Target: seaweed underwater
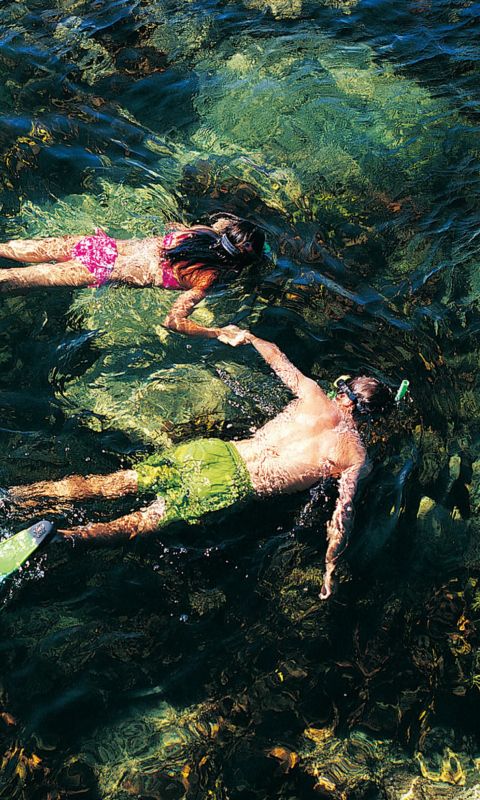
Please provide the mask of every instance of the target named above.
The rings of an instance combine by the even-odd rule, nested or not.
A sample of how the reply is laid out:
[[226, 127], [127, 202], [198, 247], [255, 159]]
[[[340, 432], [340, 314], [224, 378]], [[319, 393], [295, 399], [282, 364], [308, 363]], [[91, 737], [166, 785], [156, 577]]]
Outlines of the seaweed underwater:
[[[158, 235], [172, 219], [189, 223], [225, 208], [262, 224], [275, 255], [268, 270], [209, 297], [193, 315], [204, 324], [235, 322], [279, 343], [293, 362], [327, 388], [340, 373], [372, 373], [394, 385], [408, 377], [412, 393], [387, 426], [375, 423], [365, 436], [375, 468], [357, 498], [355, 525], [336, 600], [320, 604], [326, 523], [336, 495], [334, 485], [306, 496], [280, 498], [187, 531], [180, 524], [151, 539], [99, 547], [53, 541], [2, 588], [0, 619], [0, 797], [8, 800], [81, 797], [101, 800], [202, 798], [473, 799], [479, 794], [480, 503], [478, 243], [478, 23], [474, 4], [362, 2], [277, 0], [230, 3], [54, 0], [0, 4], [0, 214], [3, 239], [90, 233], [98, 226], [119, 238]], [[188, 340], [161, 327], [175, 293], [108, 286], [98, 289], [2, 297], [0, 311], [0, 465], [2, 485], [114, 470], [149, 452], [195, 435], [243, 436], [282, 407], [289, 395], [248, 348], [233, 350], [210, 340]], [[128, 502], [57, 508], [61, 523], [111, 516]], [[6, 507], [0, 518], [2, 539], [24, 525], [16, 510]]]

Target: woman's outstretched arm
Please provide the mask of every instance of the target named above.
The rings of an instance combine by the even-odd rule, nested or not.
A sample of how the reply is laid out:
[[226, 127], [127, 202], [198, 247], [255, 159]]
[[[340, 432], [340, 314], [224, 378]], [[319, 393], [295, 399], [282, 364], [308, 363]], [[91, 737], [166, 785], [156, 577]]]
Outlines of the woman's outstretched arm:
[[174, 303], [171, 310], [164, 321], [164, 325], [168, 328], [188, 335], [201, 336], [208, 338], [217, 338], [221, 341], [234, 346], [248, 343], [248, 332], [241, 329], [233, 325], [228, 325], [224, 327], [206, 328], [187, 318], [193, 311], [195, 307], [207, 294], [199, 289], [191, 289], [181, 294]]
[[201, 302], [207, 294], [201, 290], [193, 288], [182, 293], [175, 301], [169, 313], [165, 318], [164, 323], [165, 327], [178, 332], [196, 336], [203, 336], [209, 338], [217, 338], [222, 329], [218, 328], [207, 328], [198, 324], [192, 320], [188, 319], [197, 304]]

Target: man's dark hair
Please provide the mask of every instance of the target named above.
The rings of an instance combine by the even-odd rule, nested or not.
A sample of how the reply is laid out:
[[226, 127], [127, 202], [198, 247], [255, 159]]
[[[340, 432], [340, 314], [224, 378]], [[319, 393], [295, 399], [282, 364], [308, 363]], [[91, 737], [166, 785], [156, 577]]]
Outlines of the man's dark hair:
[[362, 416], [367, 415], [374, 417], [383, 416], [387, 416], [393, 409], [395, 405], [394, 395], [392, 389], [384, 382], [372, 377], [365, 376], [361, 376], [346, 381], [347, 388], [357, 397], [356, 413]]

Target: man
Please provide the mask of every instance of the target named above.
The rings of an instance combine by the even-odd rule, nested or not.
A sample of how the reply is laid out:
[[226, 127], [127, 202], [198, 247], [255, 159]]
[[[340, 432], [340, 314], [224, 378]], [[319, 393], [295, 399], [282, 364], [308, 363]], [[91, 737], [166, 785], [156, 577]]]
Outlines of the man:
[[338, 497], [332, 518], [327, 527], [326, 568], [320, 598], [327, 599], [334, 590], [333, 574], [339, 558], [346, 546], [353, 515], [353, 500], [359, 478], [370, 472], [366, 450], [360, 439], [358, 424], [365, 415], [388, 413], [395, 403], [389, 386], [373, 378], [359, 377], [346, 383], [339, 380], [340, 390], [331, 400], [316, 382], [304, 376], [276, 346], [234, 326], [228, 326], [227, 341], [239, 344], [251, 343], [295, 396], [282, 412], [254, 433], [253, 437], [233, 443], [212, 438], [195, 440], [149, 458], [134, 469], [122, 470], [106, 476], [73, 476], [57, 481], [14, 487], [8, 492], [13, 503], [36, 505], [43, 498], [53, 498], [66, 502], [94, 497], [114, 498], [128, 494], [156, 494], [157, 498], [146, 507], [110, 522], [91, 523], [60, 532], [68, 537], [91, 538], [119, 535], [128, 536], [151, 533], [177, 519], [195, 523], [208, 512], [226, 508], [243, 499], [300, 491], [332, 476], [338, 479]]

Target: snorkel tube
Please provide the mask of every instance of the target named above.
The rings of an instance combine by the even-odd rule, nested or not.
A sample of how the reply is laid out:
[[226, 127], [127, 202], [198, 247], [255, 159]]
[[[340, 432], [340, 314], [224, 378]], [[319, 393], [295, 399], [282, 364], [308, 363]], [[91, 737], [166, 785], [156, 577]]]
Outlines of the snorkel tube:
[[409, 381], [405, 379], [403, 379], [399, 387], [395, 396], [394, 402], [397, 404], [404, 398], [409, 387]]
[[273, 257], [273, 251], [270, 245], [266, 240], [263, 247], [263, 255], [268, 259], [272, 259]]

